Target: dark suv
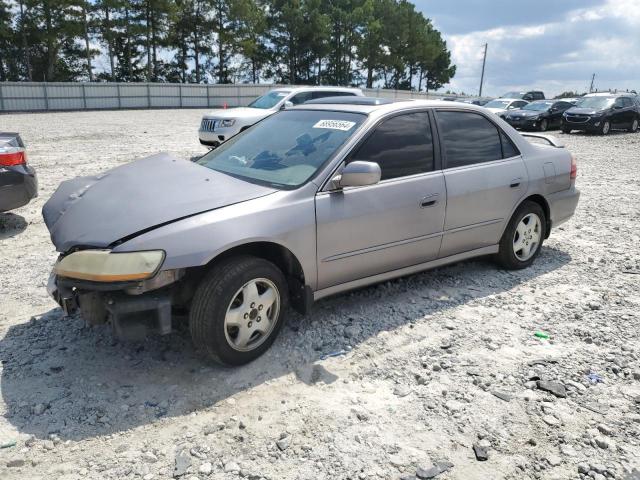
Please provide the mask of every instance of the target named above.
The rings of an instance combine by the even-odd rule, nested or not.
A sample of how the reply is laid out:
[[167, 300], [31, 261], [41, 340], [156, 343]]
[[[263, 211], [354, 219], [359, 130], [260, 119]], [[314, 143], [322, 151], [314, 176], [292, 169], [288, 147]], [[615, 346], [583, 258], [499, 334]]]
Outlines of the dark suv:
[[530, 91], [515, 91], [507, 92], [499, 98], [505, 98], [522, 99], [527, 101], [544, 100], [546, 95], [541, 91], [537, 91], [534, 90]]
[[505, 112], [501, 117], [508, 123], [515, 128], [528, 129], [543, 131], [555, 127], [560, 127], [562, 122], [562, 114], [573, 106], [572, 103], [562, 100], [540, 100], [529, 103], [520, 109]]
[[637, 96], [614, 94], [591, 94], [580, 99], [576, 105], [564, 112], [561, 130], [565, 133], [569, 133], [573, 130], [578, 130], [590, 132], [596, 132], [606, 136], [612, 129], [633, 132], [638, 131], [640, 120], [640, 104]]

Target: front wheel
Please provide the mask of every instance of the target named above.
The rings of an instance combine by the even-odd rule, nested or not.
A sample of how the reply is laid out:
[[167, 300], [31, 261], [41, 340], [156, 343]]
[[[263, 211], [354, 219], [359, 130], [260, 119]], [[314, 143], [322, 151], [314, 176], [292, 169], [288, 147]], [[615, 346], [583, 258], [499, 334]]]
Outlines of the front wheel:
[[601, 127], [600, 132], [601, 135], [608, 135], [610, 131], [611, 125], [609, 121], [610, 120], [604, 120]]
[[548, 128], [548, 121], [545, 119], [544, 119], [540, 122], [539, 126], [539, 130], [542, 132], [545, 132]]
[[638, 131], [639, 126], [639, 122], [637, 118], [633, 120], [630, 127], [628, 131], [632, 133], [634, 133]]
[[531, 265], [539, 253], [546, 233], [545, 228], [546, 222], [545, 213], [538, 203], [526, 200], [514, 213], [501, 239], [497, 256], [497, 260], [504, 268], [512, 270], [525, 268]]
[[225, 260], [211, 270], [203, 279], [197, 289], [192, 302], [189, 319], [191, 335], [195, 345], [215, 361], [226, 365], [235, 366], [247, 363], [262, 355], [272, 344], [281, 328], [288, 300], [286, 281], [281, 271], [269, 261], [259, 258], [247, 256], [241, 256]]

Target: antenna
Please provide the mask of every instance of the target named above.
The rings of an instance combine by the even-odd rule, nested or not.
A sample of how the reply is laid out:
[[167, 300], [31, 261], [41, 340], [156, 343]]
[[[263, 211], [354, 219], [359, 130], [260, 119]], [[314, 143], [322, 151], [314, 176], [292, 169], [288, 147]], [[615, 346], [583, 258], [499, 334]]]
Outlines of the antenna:
[[482, 93], [484, 77], [486, 60], [487, 54], [488, 43], [484, 43], [484, 51], [482, 69], [480, 85], [479, 92], [479, 97], [482, 97]]

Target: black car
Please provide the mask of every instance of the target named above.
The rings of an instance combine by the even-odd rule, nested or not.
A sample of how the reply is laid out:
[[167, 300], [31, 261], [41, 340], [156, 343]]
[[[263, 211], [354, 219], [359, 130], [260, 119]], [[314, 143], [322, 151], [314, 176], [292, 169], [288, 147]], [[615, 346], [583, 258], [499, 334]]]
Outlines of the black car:
[[545, 131], [551, 128], [560, 127], [562, 123], [562, 114], [573, 106], [572, 103], [562, 100], [540, 100], [529, 103], [520, 109], [508, 111], [500, 116], [515, 128]]
[[515, 91], [507, 92], [499, 98], [503, 98], [522, 99], [528, 101], [544, 100], [546, 95], [541, 91], [532, 90], [530, 91]]
[[632, 95], [600, 94], [583, 96], [574, 107], [567, 110], [564, 114], [561, 128], [564, 133], [569, 133], [573, 130], [596, 132], [606, 136], [612, 130], [626, 130], [630, 132], [638, 131], [640, 120], [640, 104], [637, 97]]
[[32, 199], [37, 196], [37, 179], [35, 170], [31, 167], [27, 165], [27, 160], [25, 147], [18, 133], [4, 133], [0, 132], [0, 213], [17, 208], [27, 204]]

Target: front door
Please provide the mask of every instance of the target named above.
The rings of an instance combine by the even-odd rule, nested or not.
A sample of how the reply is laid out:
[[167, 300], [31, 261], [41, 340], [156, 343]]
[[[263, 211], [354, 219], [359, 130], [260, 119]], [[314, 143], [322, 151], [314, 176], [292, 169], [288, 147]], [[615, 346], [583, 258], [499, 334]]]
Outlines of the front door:
[[446, 202], [445, 182], [442, 172], [435, 168], [432, 132], [428, 112], [414, 112], [397, 115], [383, 121], [375, 129], [354, 151], [346, 161], [367, 161], [379, 163], [382, 173], [380, 184], [362, 187], [352, 187], [317, 193], [316, 201], [318, 285], [320, 289], [425, 262], [436, 258], [440, 247]]
[[447, 256], [497, 244], [514, 208], [526, 192], [528, 179], [526, 168], [518, 150], [508, 137], [499, 127], [479, 113], [448, 110], [436, 112], [443, 153], [444, 172], [447, 194], [447, 203], [442, 245], [439, 257]]

